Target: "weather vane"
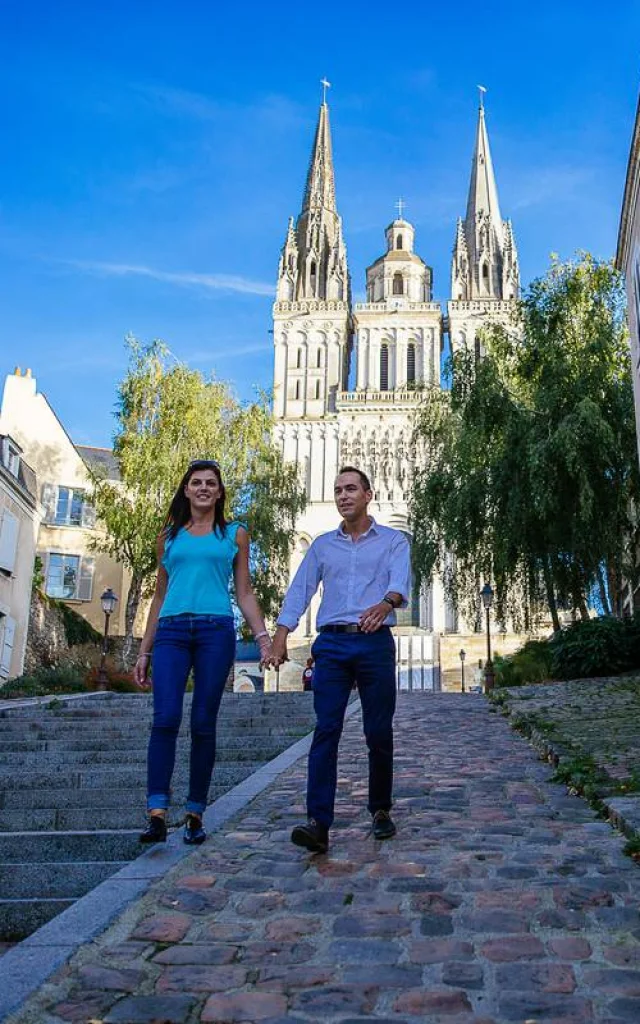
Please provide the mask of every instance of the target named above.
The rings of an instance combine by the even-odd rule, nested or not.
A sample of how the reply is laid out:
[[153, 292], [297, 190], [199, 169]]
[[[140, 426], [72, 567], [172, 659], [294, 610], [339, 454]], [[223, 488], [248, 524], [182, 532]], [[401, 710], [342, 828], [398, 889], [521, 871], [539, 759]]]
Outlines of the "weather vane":
[[331, 83], [324, 77], [320, 83], [323, 88], [323, 104], [326, 104], [326, 99], [327, 89], [331, 87]]
[[480, 95], [480, 108], [483, 109], [484, 107], [484, 95], [487, 91], [486, 87], [482, 85], [478, 85], [477, 87], [479, 91]]

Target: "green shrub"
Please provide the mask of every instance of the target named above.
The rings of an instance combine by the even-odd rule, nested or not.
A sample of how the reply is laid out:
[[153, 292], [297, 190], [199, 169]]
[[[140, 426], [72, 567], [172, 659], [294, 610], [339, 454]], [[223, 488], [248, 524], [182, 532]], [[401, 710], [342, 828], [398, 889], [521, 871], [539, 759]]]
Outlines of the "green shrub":
[[584, 677], [614, 675], [640, 668], [640, 617], [621, 620], [608, 615], [593, 620], [576, 622], [554, 634], [549, 643], [552, 656], [552, 666], [554, 677], [560, 679], [580, 678]]
[[541, 641], [533, 640], [526, 643], [520, 650], [509, 656], [504, 657], [496, 656], [494, 660], [494, 667], [497, 687], [511, 687], [543, 682], [552, 678], [552, 670], [551, 665], [552, 659], [548, 640]]
[[65, 694], [82, 692], [86, 690], [86, 685], [83, 671], [75, 666], [52, 666], [39, 669], [29, 675], [25, 675], [15, 678], [0, 688], [0, 699], [21, 698], [45, 696], [52, 694]]

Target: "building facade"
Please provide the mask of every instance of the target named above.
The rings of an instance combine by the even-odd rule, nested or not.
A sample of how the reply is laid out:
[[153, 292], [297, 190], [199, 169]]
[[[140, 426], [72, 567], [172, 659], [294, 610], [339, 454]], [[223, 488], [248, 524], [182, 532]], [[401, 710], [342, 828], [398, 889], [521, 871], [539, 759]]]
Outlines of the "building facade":
[[[291, 569], [292, 574], [314, 538], [337, 523], [332, 489], [339, 466], [352, 463], [367, 472], [375, 491], [371, 511], [380, 522], [410, 533], [408, 504], [415, 456], [412, 438], [418, 383], [441, 387], [440, 365], [446, 332], [453, 346], [478, 347], [478, 331], [489, 322], [508, 322], [519, 293], [518, 257], [511, 224], [501, 218], [483, 106], [479, 112], [466, 217], [457, 224], [452, 265], [451, 295], [446, 316], [434, 297], [432, 268], [416, 253], [414, 226], [401, 216], [385, 228], [385, 250], [366, 270], [366, 302], [353, 304], [342, 222], [338, 212], [328, 105], [321, 103], [300, 215], [290, 219], [279, 263], [276, 299], [273, 309], [275, 439], [286, 460], [298, 464], [309, 502], [297, 525], [298, 536]], [[446, 601], [442, 581], [434, 578], [429, 587], [415, 594], [399, 621], [400, 631], [434, 635], [457, 630], [457, 617]], [[318, 597], [293, 638], [300, 640], [313, 633]]]
[[98, 529], [93, 508], [88, 498], [91, 486], [87, 467], [99, 465], [107, 479], [118, 478], [112, 454], [108, 450], [74, 445], [43, 393], [38, 392], [36, 379], [28, 369], [24, 374], [18, 369], [6, 377], [0, 410], [0, 431], [15, 438], [36, 474], [41, 515], [37, 536], [37, 553], [42, 563], [43, 589], [48, 596], [64, 600], [101, 632], [105, 624], [99, 596], [109, 586], [121, 598], [110, 623], [114, 634], [124, 634], [124, 598], [128, 592], [129, 576], [124, 567], [108, 556], [95, 551], [93, 543]]
[[[627, 309], [634, 395], [638, 453], [640, 459], [640, 105], [639, 101], [632, 137], [620, 222], [616, 261], [617, 266], [625, 275], [627, 298]], [[628, 585], [624, 611], [630, 613], [640, 608], [640, 586], [634, 588]], [[640, 563], [640, 550], [637, 557]]]
[[24, 459], [22, 447], [14, 437], [0, 433], [0, 688], [5, 681], [22, 674], [29, 617], [38, 529], [41, 512], [37, 498], [36, 474]]

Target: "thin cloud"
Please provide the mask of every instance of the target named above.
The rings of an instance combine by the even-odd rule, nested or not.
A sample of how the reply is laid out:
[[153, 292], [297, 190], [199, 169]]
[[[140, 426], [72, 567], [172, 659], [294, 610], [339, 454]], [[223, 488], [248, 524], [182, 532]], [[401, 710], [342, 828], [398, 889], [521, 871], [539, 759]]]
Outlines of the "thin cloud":
[[232, 345], [227, 348], [218, 350], [214, 349], [200, 350], [190, 353], [186, 357], [186, 362], [216, 362], [223, 359], [247, 355], [262, 354], [271, 355], [272, 347], [272, 343], [267, 342], [249, 344], [242, 346]]
[[553, 168], [541, 169], [518, 180], [515, 200], [511, 205], [511, 210], [520, 210], [552, 201], [571, 200], [584, 197], [583, 189], [586, 183], [594, 177], [591, 169], [584, 167], [560, 166]]
[[133, 276], [146, 277], [161, 282], [184, 287], [195, 287], [211, 291], [229, 291], [239, 293], [274, 297], [274, 284], [256, 281], [240, 276], [216, 273], [210, 274], [187, 272], [175, 272], [163, 271], [149, 266], [78, 260], [59, 260], [57, 262], [86, 273], [107, 277], [128, 277]]

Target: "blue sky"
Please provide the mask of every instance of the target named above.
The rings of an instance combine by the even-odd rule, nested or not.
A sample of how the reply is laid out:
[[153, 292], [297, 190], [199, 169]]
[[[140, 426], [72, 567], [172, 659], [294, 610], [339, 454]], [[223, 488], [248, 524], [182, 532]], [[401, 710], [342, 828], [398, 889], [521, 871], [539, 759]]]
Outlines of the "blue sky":
[[518, 3], [506, 2], [417, 3], [392, 7], [379, 1], [223, 5], [212, 0], [88, 3], [79, 0], [36, 1], [0, 6], [0, 75], [3, 112], [0, 144], [0, 374], [28, 365], [74, 439], [81, 443], [110, 444], [115, 387], [126, 366], [123, 338], [129, 330], [145, 340], [161, 336], [181, 359], [232, 382], [242, 399], [272, 382], [270, 314], [278, 257], [289, 215], [298, 212], [321, 91], [318, 79], [328, 76], [338, 202], [343, 219], [355, 298], [362, 294], [365, 267], [382, 253], [384, 226], [393, 218], [398, 194], [406, 198], [406, 215], [416, 226], [416, 249], [435, 269], [435, 298], [446, 300], [456, 216], [464, 212], [475, 129], [478, 82], [487, 86], [487, 118], [503, 216], [513, 218], [524, 282], [543, 272], [552, 250], [565, 256], [582, 247], [606, 258], [613, 253], [639, 79], [640, 5], [631, 0]]

